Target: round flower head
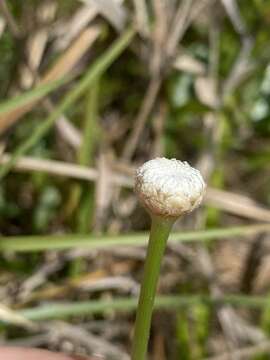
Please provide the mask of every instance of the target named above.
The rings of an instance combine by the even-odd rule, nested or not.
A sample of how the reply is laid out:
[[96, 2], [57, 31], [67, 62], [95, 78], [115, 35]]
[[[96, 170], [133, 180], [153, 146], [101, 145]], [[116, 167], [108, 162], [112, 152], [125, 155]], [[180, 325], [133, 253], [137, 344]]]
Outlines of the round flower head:
[[191, 211], [199, 206], [203, 197], [206, 185], [199, 171], [193, 168], [186, 162], [182, 162], [175, 159], [157, 158], [144, 163], [141, 167], [137, 169], [135, 177], [135, 191], [144, 207], [152, 214], [167, 218], [176, 218], [183, 214]]

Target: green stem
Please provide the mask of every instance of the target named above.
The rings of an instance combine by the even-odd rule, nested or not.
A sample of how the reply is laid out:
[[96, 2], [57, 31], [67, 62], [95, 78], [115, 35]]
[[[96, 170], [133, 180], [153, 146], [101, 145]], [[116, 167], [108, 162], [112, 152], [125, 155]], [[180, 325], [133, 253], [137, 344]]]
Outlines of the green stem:
[[[107, 311], [126, 312], [135, 310], [139, 299], [131, 297], [133, 298], [115, 298], [111, 300], [106, 300], [100, 299], [87, 301], [63, 302], [48, 302], [48, 304], [38, 306], [31, 308], [26, 308], [22, 310], [18, 310], [15, 312], [31, 321], [41, 321], [53, 319], [65, 319], [76, 316], [102, 315]], [[182, 294], [181, 296], [177, 295], [157, 296], [154, 305], [154, 309], [176, 310], [188, 307], [196, 306], [201, 304], [205, 304], [211, 306], [218, 306], [226, 304], [239, 308], [261, 309], [270, 307], [270, 300], [268, 296], [255, 296], [236, 294], [226, 294], [219, 298], [215, 297], [214, 298], [206, 294], [198, 294], [194, 295], [190, 294]]]
[[[94, 152], [95, 148], [100, 140], [100, 130], [98, 124], [98, 116], [100, 79], [98, 77], [93, 83], [89, 90], [86, 100], [86, 110], [84, 127], [83, 132], [83, 142], [78, 155], [78, 165], [89, 166], [93, 165]], [[89, 182], [87, 183], [83, 183], [77, 184], [79, 187], [77, 194], [77, 200], [79, 204], [77, 214], [77, 231], [83, 234], [88, 233], [93, 223], [94, 201], [94, 190], [93, 183]]]
[[[62, 250], [74, 248], [102, 249], [103, 248], [127, 246], [145, 246], [147, 243], [147, 233], [132, 233], [134, 234], [118, 235], [98, 235], [86, 234], [52, 235], [8, 236], [0, 237], [0, 251], [33, 252], [37, 252], [53, 250]], [[232, 241], [239, 241], [240, 236], [241, 237], [240, 241], [246, 241], [243, 237], [248, 237], [265, 232], [270, 234], [270, 224], [260, 224], [248, 225], [224, 228], [211, 229], [198, 231], [172, 233], [170, 237], [170, 241], [176, 243], [180, 242], [184, 243], [203, 242], [207, 240], [222, 241], [220, 240], [226, 239]]]
[[144, 360], [146, 355], [153, 309], [155, 296], [161, 263], [167, 240], [173, 224], [173, 220], [166, 220], [153, 216], [150, 235], [146, 258], [143, 278], [137, 311], [133, 344], [132, 351], [132, 360]]

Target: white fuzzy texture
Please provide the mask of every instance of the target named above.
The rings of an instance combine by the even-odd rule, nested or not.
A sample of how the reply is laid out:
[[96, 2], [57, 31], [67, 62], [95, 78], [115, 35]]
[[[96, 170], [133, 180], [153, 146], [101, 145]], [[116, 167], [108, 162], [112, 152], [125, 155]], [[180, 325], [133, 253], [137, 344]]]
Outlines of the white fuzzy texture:
[[182, 162], [175, 159], [157, 158], [144, 163], [141, 167], [137, 169], [135, 177], [135, 190], [141, 202], [150, 213], [163, 217], [170, 218], [177, 218], [183, 214], [191, 211], [200, 205], [206, 186], [200, 172], [192, 167], [186, 162]]

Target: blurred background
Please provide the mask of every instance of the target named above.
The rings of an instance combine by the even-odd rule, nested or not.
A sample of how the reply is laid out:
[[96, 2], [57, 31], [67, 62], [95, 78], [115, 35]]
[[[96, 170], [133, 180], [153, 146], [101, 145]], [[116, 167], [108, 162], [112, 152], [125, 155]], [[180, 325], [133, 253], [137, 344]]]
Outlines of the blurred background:
[[155, 360], [194, 359], [270, 359], [270, 312], [269, 308], [270, 272], [270, 180], [269, 176], [270, 144], [270, 0], [34, 0], [0, 0], [0, 230], [0, 344], [33, 346], [83, 355], [97, 355], [102, 359], [129, 359], [136, 304], [141, 279], [150, 219], [138, 203], [132, 189], [134, 169], [149, 159], [163, 156], [187, 161], [201, 171], [208, 185], [203, 206], [191, 215], [179, 220], [176, 224], [164, 258], [152, 327], [148, 357]]

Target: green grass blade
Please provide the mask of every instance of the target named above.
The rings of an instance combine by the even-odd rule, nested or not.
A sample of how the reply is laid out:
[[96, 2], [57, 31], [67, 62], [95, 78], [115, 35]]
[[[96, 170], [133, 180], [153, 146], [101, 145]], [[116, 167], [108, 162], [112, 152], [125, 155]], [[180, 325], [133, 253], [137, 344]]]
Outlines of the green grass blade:
[[13, 111], [14, 111], [19, 108], [27, 105], [33, 102], [38, 100], [47, 95], [51, 92], [55, 90], [68, 81], [70, 79], [67, 77], [63, 77], [63, 78], [55, 80], [45, 84], [39, 85], [38, 85], [33, 89], [28, 91], [23, 94], [16, 96], [13, 98], [0, 103], [0, 115], [2, 115], [8, 112]]
[[[32, 252], [48, 250], [61, 250], [75, 247], [95, 249], [106, 247], [106, 248], [116, 246], [128, 246], [126, 245], [139, 246], [146, 245], [148, 237], [148, 233], [140, 233], [138, 234], [134, 234], [110, 236], [109, 235], [101, 236], [97, 236], [89, 234], [83, 235], [72, 235], [28, 236], [22, 236], [4, 237], [0, 238], [0, 251]], [[241, 236], [247, 236], [270, 231], [270, 224], [258, 224], [256, 225], [249, 225], [236, 227], [212, 229], [199, 231], [172, 233], [169, 238], [170, 241], [178, 242], [191, 242], [209, 240], [220, 240], [225, 238]]]
[[[95, 300], [82, 302], [66, 303], [52, 303], [34, 308], [30, 308], [18, 311], [18, 314], [32, 321], [63, 318], [86, 315], [94, 315], [101, 314], [109, 310], [111, 311], [124, 312], [132, 311], [136, 309], [138, 300], [137, 298], [116, 298], [112, 300]], [[160, 296], [155, 299], [155, 309], [177, 309], [183, 307], [189, 307], [203, 303], [215, 305], [226, 304], [239, 307], [255, 308], [264, 308], [270, 306], [270, 302], [269, 298], [260, 296], [250, 296], [229, 294], [217, 299], [212, 298], [207, 295], [180, 295]]]
[[[100, 141], [101, 132], [98, 125], [98, 111], [100, 83], [100, 79], [97, 79], [92, 85], [88, 92], [86, 99], [86, 107], [84, 123], [83, 140], [78, 156], [78, 164], [82, 166], [89, 166], [93, 165], [93, 156], [95, 148]], [[94, 184], [87, 182], [78, 184], [79, 188], [78, 195], [78, 202], [80, 205], [76, 214], [77, 218], [77, 231], [80, 233], [87, 233], [90, 229], [93, 221], [94, 213]]]

